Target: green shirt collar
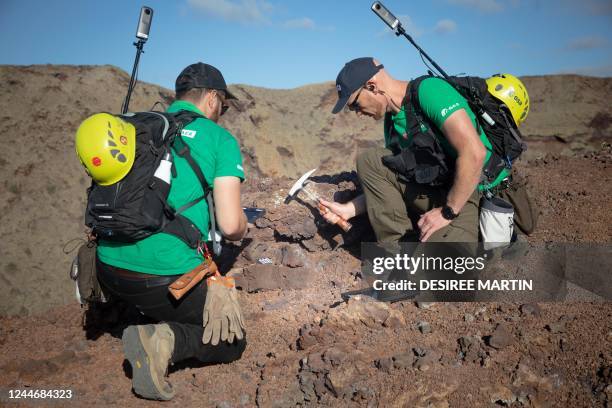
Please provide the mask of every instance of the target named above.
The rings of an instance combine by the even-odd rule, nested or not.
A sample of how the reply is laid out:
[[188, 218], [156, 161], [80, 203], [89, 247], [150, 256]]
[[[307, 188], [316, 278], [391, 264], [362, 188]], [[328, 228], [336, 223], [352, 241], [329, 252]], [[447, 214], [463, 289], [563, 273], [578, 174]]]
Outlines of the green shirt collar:
[[181, 110], [184, 110], [194, 112], [206, 117], [207, 116], [192, 103], [188, 101], [182, 100], [177, 100], [171, 104], [167, 110], [167, 112], [172, 113], [177, 112]]

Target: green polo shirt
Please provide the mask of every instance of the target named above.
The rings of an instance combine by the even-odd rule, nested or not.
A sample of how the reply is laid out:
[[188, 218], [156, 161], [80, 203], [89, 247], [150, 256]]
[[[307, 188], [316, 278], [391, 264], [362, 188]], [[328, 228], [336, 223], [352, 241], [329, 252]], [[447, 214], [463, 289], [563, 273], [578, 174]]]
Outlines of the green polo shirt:
[[[135, 243], [126, 244], [100, 241], [98, 247], [98, 257], [102, 262], [113, 266], [138, 272], [160, 275], [171, 275], [182, 274], [191, 270], [202, 262], [202, 258], [196, 251], [174, 236], [164, 233], [158, 233]], [[203, 172], [209, 185], [214, 188], [214, 178], [225, 176], [234, 176], [244, 180], [244, 173], [239, 145], [235, 138], [225, 129], [206, 118], [197, 118], [182, 130], [182, 138], [190, 148], [191, 154]], [[172, 179], [168, 202], [175, 209], [201, 197], [203, 193], [203, 189], [197, 177], [185, 159], [181, 158], [173, 152], [173, 160], [177, 174]], [[205, 240], [208, 235], [209, 225], [209, 212], [206, 200], [203, 200], [182, 213], [200, 229]], [[183, 109], [205, 115], [191, 103], [178, 100], [168, 108], [168, 112], [177, 112]]]
[[[476, 129], [478, 129], [476, 117], [463, 96], [447, 82], [439, 78], [432, 78], [421, 80], [418, 91], [419, 101], [423, 114], [428, 117], [435, 126], [433, 130], [447, 154], [456, 157], [457, 152], [444, 136], [441, 130], [445, 120], [458, 110], [464, 109]], [[385, 146], [389, 147], [392, 135], [388, 132], [392, 120], [394, 129], [399, 135], [407, 134], [405, 106], [396, 114], [388, 113], [385, 117]], [[482, 128], [479, 137], [487, 151], [485, 165], [490, 158], [493, 148]], [[510, 174], [505, 168], [493, 183], [487, 186], [480, 184], [478, 187], [480, 191], [494, 187]], [[414, 135], [408, 133], [406, 138], [399, 138], [401, 148], [407, 147]], [[427, 130], [426, 125], [422, 124], [422, 130]]]

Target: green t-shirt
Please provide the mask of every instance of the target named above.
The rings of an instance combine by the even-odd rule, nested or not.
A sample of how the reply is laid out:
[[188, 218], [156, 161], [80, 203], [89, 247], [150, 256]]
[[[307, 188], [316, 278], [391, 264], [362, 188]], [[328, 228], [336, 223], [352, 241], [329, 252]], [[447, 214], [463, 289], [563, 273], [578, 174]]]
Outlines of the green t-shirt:
[[[203, 259], [198, 253], [176, 237], [165, 233], [158, 233], [137, 242], [128, 244], [100, 241], [98, 247], [98, 257], [102, 262], [113, 266], [138, 272], [160, 275], [169, 275], [182, 274], [191, 270], [201, 263]], [[239, 145], [235, 138], [225, 129], [206, 118], [197, 118], [182, 130], [182, 136], [196, 162], [200, 167], [209, 185], [213, 188], [215, 177], [234, 176], [244, 180], [244, 173]], [[173, 152], [173, 160], [177, 176], [172, 178], [168, 202], [175, 209], [201, 197], [203, 193], [202, 186], [187, 161]], [[200, 230], [204, 239], [208, 237], [209, 221], [209, 210], [205, 199], [183, 212]], [[176, 101], [169, 107], [168, 112], [186, 110], [205, 115], [192, 104], [186, 101]]]
[[[453, 157], [457, 157], [457, 152], [444, 136], [440, 129], [448, 117], [457, 110], [464, 109], [471, 120], [474, 127], [478, 129], [476, 117], [464, 97], [447, 82], [439, 78], [428, 78], [421, 81], [418, 91], [419, 101], [423, 114], [428, 117], [435, 126], [433, 130], [444, 150]], [[409, 145], [414, 135], [407, 134], [405, 105], [397, 114], [388, 113], [385, 117], [385, 147], [389, 147], [392, 136], [389, 131], [391, 124], [399, 135], [406, 135], [406, 138], [399, 138], [399, 144], [403, 148]], [[486, 186], [481, 184], [477, 187], [480, 191], [494, 187], [510, 174], [505, 168], [494, 182]], [[482, 128], [479, 137], [487, 150], [485, 165], [488, 161], [492, 152], [492, 146]], [[421, 124], [422, 130], [427, 130], [426, 125]]]

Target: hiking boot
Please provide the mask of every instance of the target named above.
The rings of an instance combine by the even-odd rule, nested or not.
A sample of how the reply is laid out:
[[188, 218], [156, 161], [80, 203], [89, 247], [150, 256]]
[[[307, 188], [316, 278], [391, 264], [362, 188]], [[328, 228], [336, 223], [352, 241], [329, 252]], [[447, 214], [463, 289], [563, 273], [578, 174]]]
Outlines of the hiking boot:
[[168, 324], [128, 326], [123, 332], [122, 339], [125, 356], [132, 366], [132, 383], [134, 392], [143, 398], [157, 400], [170, 400], [175, 395], [172, 386], [164, 379], [174, 348], [174, 334]]

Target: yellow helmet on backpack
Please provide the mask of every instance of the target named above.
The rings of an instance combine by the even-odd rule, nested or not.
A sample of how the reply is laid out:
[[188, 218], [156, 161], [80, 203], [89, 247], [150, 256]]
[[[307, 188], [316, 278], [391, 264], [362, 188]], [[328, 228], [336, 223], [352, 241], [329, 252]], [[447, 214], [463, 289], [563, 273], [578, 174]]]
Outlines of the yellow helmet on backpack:
[[111, 185], [121, 180], [130, 170], [134, 162], [136, 142], [135, 127], [131, 124], [113, 115], [106, 113], [98, 113], [89, 117], [82, 122], [77, 131], [75, 141], [76, 152], [81, 162], [96, 183], [103, 186]]
[[529, 111], [530, 102], [526, 87], [518, 78], [510, 74], [496, 74], [486, 80], [489, 93], [507, 106], [517, 126], [523, 123]]

